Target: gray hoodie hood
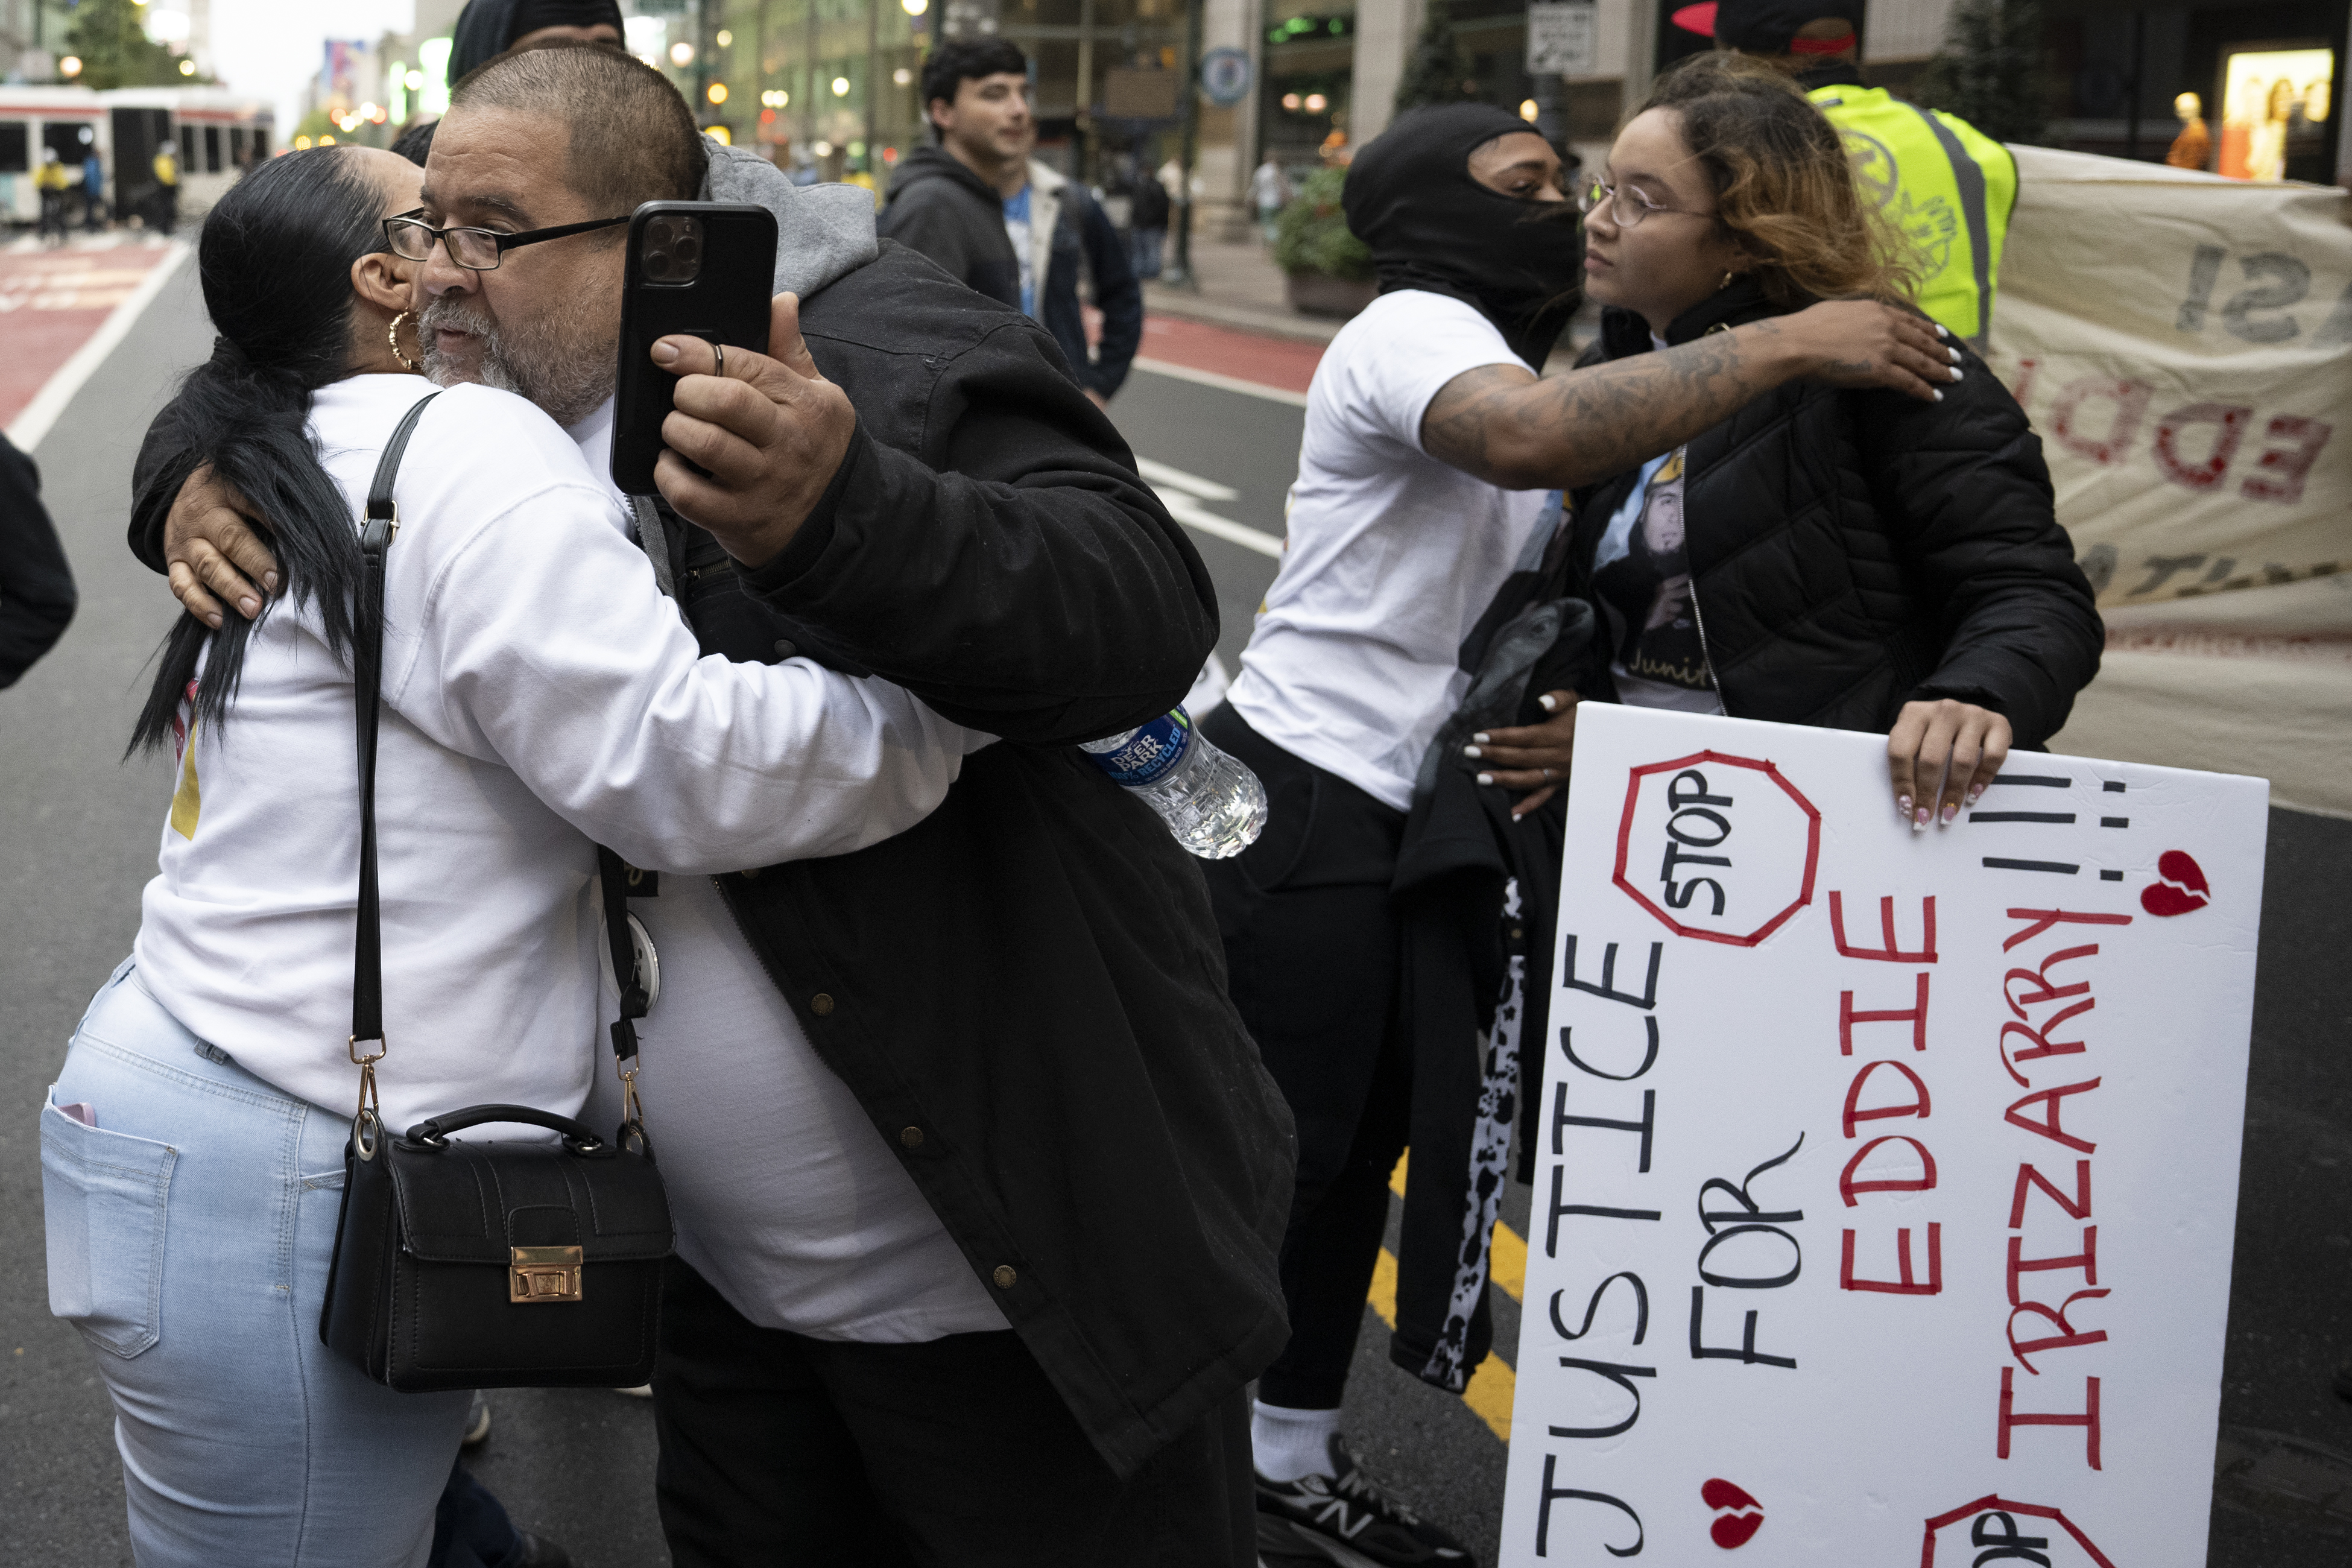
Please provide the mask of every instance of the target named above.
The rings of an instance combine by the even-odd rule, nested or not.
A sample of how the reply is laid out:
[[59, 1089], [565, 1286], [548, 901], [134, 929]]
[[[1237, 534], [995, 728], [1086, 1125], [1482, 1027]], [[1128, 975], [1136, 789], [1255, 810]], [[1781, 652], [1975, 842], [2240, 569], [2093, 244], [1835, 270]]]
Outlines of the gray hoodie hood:
[[795, 293], [803, 300], [879, 256], [872, 195], [859, 186], [844, 184], [794, 185], [787, 174], [753, 151], [725, 144], [705, 135], [709, 163], [700, 198], [708, 201], [750, 203], [767, 207], [776, 217], [779, 237], [772, 290]]

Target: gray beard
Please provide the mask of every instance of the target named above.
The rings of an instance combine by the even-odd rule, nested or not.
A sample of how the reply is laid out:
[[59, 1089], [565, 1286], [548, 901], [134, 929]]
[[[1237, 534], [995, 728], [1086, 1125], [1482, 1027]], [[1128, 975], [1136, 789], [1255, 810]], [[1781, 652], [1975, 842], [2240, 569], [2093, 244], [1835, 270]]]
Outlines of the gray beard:
[[[614, 395], [615, 343], [557, 343], [527, 335], [510, 342], [503, 337], [496, 321], [457, 293], [449, 293], [431, 301], [417, 318], [425, 376], [443, 387], [471, 382], [522, 395], [567, 429], [583, 419]], [[483, 347], [478, 366], [462, 367], [451, 363], [437, 349], [437, 331], [445, 328], [478, 335]]]

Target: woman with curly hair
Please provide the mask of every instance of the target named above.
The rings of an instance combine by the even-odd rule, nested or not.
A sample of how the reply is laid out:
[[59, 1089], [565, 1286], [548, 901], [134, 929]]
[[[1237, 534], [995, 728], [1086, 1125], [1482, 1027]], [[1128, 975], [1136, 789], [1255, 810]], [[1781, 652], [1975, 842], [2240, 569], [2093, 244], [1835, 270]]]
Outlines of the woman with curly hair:
[[[1580, 689], [1586, 699], [1887, 733], [1893, 796], [1916, 830], [1949, 821], [1990, 783], [2011, 748], [2041, 748], [2097, 669], [2104, 628], [2055, 511], [2049, 474], [2025, 414], [1999, 381], [1961, 347], [1962, 373], [1931, 402], [1804, 380], [1766, 395], [1666, 454], [1570, 495], [1565, 565], [1571, 590], [1592, 605], [1600, 621]], [[1664, 78], [1620, 132], [1603, 172], [1584, 189], [1587, 290], [1608, 308], [1591, 361], [1622, 361], [1844, 296], [1907, 300], [1917, 264], [1908, 246], [1860, 201], [1837, 131], [1780, 74], [1729, 55], [1699, 57]], [[1516, 735], [1498, 731], [1472, 752], [1497, 769], [1514, 766]]]

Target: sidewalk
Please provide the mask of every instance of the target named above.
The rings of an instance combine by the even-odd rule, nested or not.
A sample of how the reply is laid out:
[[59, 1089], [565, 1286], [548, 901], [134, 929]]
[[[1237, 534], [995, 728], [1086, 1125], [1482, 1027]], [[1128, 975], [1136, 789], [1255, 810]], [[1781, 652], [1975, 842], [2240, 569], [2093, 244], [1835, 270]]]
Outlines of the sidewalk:
[[[1143, 286], [1148, 316], [1173, 316], [1262, 335], [1313, 343], [1328, 343], [1345, 322], [1337, 320], [1302, 315], [1289, 308], [1285, 294], [1285, 278], [1273, 260], [1271, 248], [1251, 239], [1224, 242], [1196, 232], [1192, 244], [1192, 260], [1198, 289], [1171, 287], [1156, 280]], [[1172, 266], [1172, 240], [1167, 257]]]

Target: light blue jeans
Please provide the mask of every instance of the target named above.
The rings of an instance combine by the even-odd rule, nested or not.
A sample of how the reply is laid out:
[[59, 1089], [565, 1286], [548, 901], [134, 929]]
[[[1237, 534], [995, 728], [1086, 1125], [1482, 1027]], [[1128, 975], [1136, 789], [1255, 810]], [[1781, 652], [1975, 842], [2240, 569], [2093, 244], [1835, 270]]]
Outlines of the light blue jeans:
[[[287, 1096], [237, 1066], [228, 1051], [194, 1037], [145, 992], [127, 959], [91, 1002], [40, 1118], [50, 1307], [80, 1331], [113, 1397], [133, 1551], [143, 1568], [416, 1568], [429, 1554], [436, 1502], [450, 1473], [469, 1403], [467, 1394], [401, 1394], [372, 1383], [320, 1342], [319, 1321], [339, 1214], [348, 1119]], [[94, 1129], [59, 1110], [78, 1102], [93, 1108]]]

